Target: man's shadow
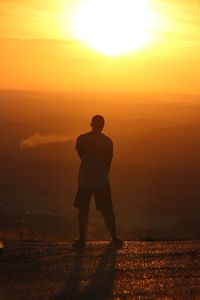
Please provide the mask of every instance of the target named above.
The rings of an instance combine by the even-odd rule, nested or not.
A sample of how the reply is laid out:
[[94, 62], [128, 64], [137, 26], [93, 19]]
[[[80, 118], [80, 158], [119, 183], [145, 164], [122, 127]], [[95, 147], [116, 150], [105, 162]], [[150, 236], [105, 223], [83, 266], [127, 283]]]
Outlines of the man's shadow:
[[70, 273], [67, 279], [65, 288], [57, 295], [52, 299], [55, 300], [82, 299], [78, 296], [80, 295], [81, 281], [81, 273], [83, 261], [85, 253], [85, 249], [80, 249], [75, 251], [75, 254], [73, 258], [72, 268]]
[[81, 290], [81, 275], [82, 265], [85, 253], [85, 250], [77, 251], [74, 257], [73, 265], [72, 270], [69, 276], [67, 281], [66, 286], [62, 292], [53, 299], [56, 300], [69, 300], [67, 299], [74, 300], [96, 300], [100, 299], [103, 300], [107, 300], [110, 296], [112, 292], [113, 286], [114, 281], [116, 273], [116, 259], [118, 248], [110, 246], [109, 243], [104, 250], [97, 266], [95, 272], [92, 276], [89, 285], [83, 290]]

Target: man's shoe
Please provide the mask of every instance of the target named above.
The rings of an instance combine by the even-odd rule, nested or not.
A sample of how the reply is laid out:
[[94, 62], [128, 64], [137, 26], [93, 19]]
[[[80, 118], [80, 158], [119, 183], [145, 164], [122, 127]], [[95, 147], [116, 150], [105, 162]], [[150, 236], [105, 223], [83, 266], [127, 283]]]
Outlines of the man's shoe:
[[75, 249], [84, 249], [85, 245], [85, 241], [79, 239], [75, 241], [74, 241], [72, 245], [72, 248]]
[[119, 247], [123, 247], [124, 243], [122, 239], [116, 238], [117, 239], [112, 239], [111, 244], [112, 246]]

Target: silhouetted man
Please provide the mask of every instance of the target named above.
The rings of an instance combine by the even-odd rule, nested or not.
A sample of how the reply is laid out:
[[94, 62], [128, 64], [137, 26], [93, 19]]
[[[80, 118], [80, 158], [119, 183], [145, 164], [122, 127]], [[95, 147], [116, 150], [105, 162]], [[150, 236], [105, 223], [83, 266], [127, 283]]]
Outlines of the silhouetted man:
[[118, 246], [123, 246], [123, 241], [117, 238], [115, 223], [115, 216], [113, 210], [109, 180], [109, 175], [113, 153], [113, 144], [111, 139], [102, 133], [105, 122], [103, 117], [99, 115], [95, 115], [92, 119], [91, 123], [92, 131], [89, 132], [78, 137], [76, 145], [76, 149], [81, 160], [81, 164], [79, 174], [79, 185], [77, 194], [75, 200], [74, 206], [79, 209], [79, 227], [80, 239], [76, 240], [73, 245], [75, 247], [80, 247], [84, 246], [87, 238], [87, 231], [89, 208], [91, 198], [93, 194], [94, 196], [96, 204], [96, 209], [100, 211], [105, 221], [105, 223], [112, 239], [111, 244]]

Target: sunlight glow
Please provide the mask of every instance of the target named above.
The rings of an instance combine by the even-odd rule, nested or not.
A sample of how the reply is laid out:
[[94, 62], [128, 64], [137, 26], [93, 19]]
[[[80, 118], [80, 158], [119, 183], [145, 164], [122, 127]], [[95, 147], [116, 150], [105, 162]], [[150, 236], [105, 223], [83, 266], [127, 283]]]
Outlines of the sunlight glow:
[[106, 55], [112, 56], [119, 55], [139, 49], [152, 40], [152, 30], [155, 28], [156, 16], [151, 7], [149, 0], [82, 0], [79, 4], [75, 19], [74, 33], [75, 37], [84, 42], [90, 47]]

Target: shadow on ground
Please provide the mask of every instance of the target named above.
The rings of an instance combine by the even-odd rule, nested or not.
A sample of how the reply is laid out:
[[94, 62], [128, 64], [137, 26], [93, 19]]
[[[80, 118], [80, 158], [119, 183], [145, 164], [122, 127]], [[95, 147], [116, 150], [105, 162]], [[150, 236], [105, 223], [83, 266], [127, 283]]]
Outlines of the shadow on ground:
[[84, 273], [84, 269], [83, 262], [86, 258], [84, 250], [78, 251], [75, 254], [73, 262], [72, 270], [67, 279], [65, 288], [61, 292], [61, 293], [54, 297], [53, 300], [81, 299], [97, 299], [106, 300], [110, 298], [112, 294], [113, 286], [116, 273], [116, 268], [115, 266], [117, 253], [118, 249], [107, 245], [100, 257], [98, 264], [93, 273], [92, 269], [93, 274], [88, 276], [89, 281], [85, 280], [84, 282], [82, 279], [82, 273]]

